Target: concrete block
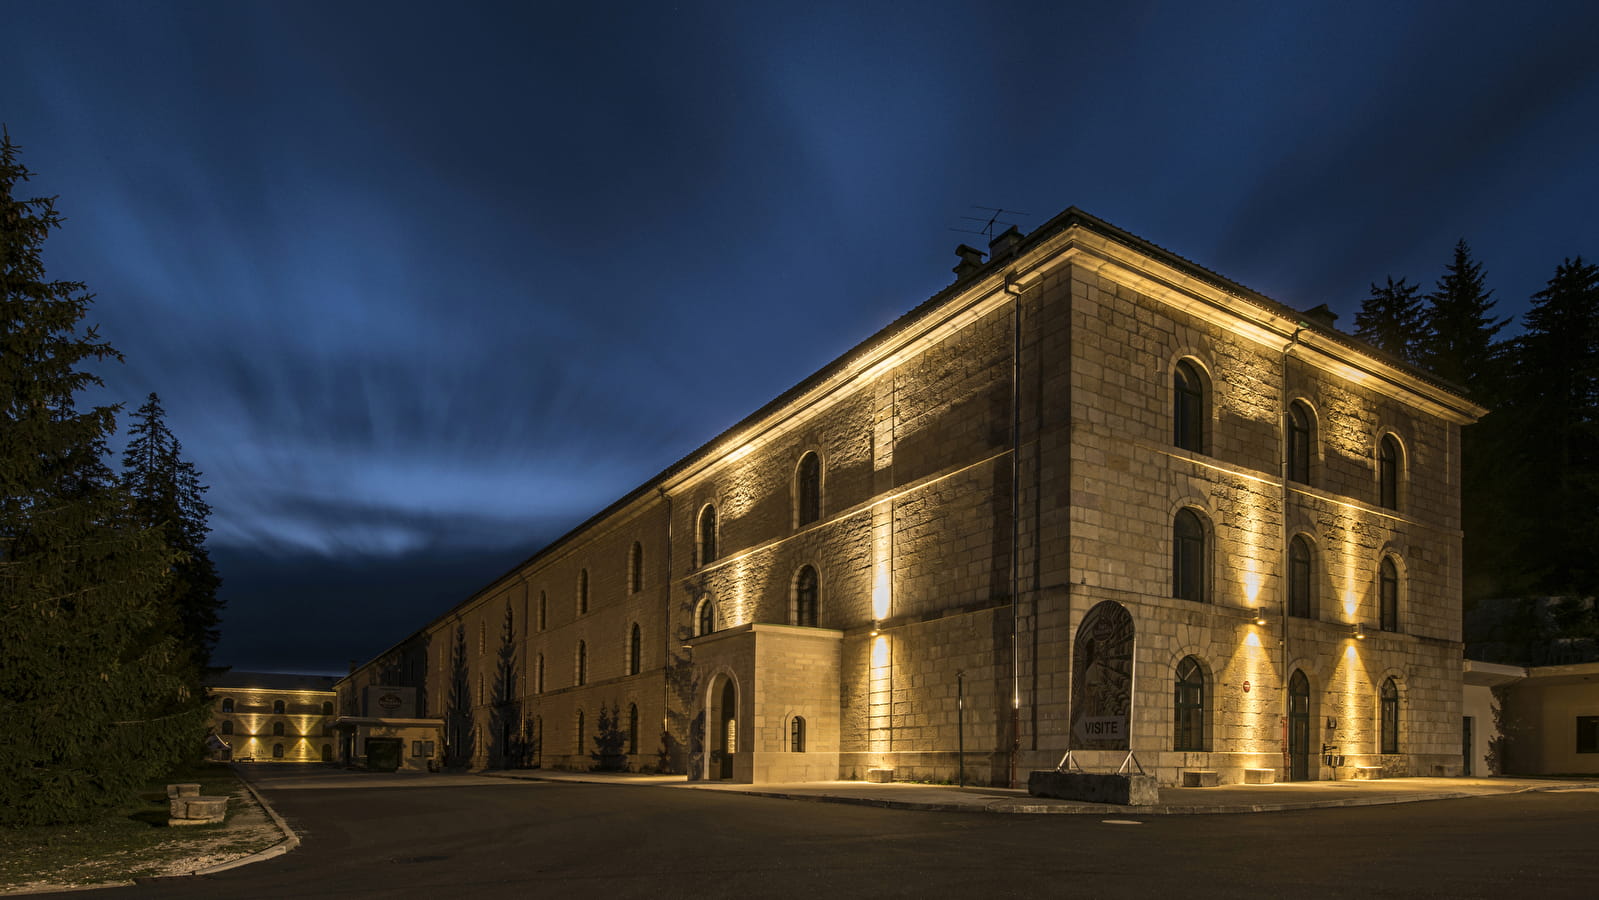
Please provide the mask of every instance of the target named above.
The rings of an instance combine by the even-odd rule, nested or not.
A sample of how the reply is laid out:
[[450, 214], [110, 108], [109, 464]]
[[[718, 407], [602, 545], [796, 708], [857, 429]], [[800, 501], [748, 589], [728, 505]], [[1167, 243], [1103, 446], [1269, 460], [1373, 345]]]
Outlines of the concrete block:
[[170, 800], [170, 811], [169, 826], [221, 823], [225, 818], [228, 800], [226, 796], [195, 796], [179, 796]]
[[890, 783], [894, 781], [895, 768], [870, 768], [867, 772], [867, 781], [870, 783]]
[[168, 784], [166, 787], [169, 800], [181, 797], [195, 797], [199, 796], [200, 786], [198, 783], [179, 783], [177, 784]]
[[1211, 787], [1220, 785], [1218, 772], [1211, 770], [1183, 770], [1182, 775], [1182, 787]]
[[1159, 803], [1159, 787], [1155, 777], [1143, 775], [1101, 774], [1047, 771], [1033, 771], [1029, 776], [1028, 793], [1033, 796], [1122, 805], [1153, 805]]
[[1382, 778], [1382, 767], [1378, 766], [1357, 766], [1352, 767], [1351, 780], [1377, 780]]
[[1271, 784], [1275, 783], [1275, 769], [1267, 768], [1246, 768], [1244, 771], [1244, 784]]

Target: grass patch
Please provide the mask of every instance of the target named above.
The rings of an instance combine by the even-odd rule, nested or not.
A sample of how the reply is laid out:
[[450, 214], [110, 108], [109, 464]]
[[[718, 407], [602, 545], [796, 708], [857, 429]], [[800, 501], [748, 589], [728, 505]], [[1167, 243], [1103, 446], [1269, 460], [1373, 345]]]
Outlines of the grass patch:
[[200, 783], [202, 794], [230, 796], [228, 820], [238, 814], [246, 790], [228, 766], [216, 763], [198, 763], [181, 768], [146, 786], [121, 806], [109, 809], [96, 818], [82, 824], [20, 828], [0, 828], [0, 889], [42, 882], [57, 884], [87, 884], [121, 881], [161, 872], [164, 864], [219, 842], [227, 830], [227, 824], [177, 827], [167, 827], [169, 809], [165, 786], [169, 783]]

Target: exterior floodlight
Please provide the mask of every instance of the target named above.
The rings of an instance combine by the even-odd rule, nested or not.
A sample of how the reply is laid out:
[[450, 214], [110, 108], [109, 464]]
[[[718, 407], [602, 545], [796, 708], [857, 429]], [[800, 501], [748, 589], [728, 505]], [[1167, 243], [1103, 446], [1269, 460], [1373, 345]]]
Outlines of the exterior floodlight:
[[1357, 640], [1364, 640], [1366, 636], [1364, 629], [1363, 624], [1359, 623], [1355, 623], [1351, 629], [1351, 637]]

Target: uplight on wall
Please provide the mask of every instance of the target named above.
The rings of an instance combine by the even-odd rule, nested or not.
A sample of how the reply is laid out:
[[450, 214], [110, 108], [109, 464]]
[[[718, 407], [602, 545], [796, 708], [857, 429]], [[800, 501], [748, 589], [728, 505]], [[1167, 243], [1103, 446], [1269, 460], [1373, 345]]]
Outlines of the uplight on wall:
[[1351, 628], [1350, 636], [1357, 640], [1364, 640], [1366, 636], [1363, 624], [1361, 623], [1354, 623]]
[[1253, 624], [1259, 626], [1263, 626], [1267, 624], [1264, 610], [1260, 608], [1257, 608], [1252, 611], [1253, 617]]

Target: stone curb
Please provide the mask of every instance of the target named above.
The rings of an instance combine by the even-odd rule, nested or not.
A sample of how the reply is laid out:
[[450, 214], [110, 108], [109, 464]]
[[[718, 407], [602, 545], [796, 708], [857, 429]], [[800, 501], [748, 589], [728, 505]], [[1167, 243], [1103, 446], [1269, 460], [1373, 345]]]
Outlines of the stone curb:
[[169, 880], [209, 875], [267, 860], [286, 854], [300, 845], [300, 838], [237, 767], [233, 767], [236, 776], [284, 836], [282, 840], [271, 846], [243, 857], [210, 866], [187, 873], [137, 878], [134, 883], [158, 883]]

